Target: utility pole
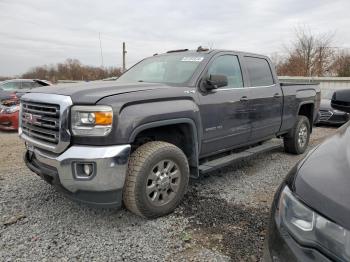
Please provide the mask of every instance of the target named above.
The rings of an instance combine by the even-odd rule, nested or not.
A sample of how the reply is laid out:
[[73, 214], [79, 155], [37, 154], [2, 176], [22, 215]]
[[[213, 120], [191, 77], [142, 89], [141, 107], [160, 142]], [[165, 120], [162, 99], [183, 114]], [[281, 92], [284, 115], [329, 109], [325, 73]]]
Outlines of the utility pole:
[[125, 42], [123, 42], [123, 69], [122, 67], [123, 71], [124, 73], [126, 70], [126, 52], [127, 54]]

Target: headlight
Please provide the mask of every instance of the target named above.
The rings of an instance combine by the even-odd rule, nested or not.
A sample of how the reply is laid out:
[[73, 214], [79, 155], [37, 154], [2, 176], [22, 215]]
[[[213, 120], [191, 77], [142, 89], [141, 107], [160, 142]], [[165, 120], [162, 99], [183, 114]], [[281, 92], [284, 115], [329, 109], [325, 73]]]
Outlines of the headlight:
[[316, 247], [329, 255], [341, 260], [350, 261], [350, 232], [342, 227], [330, 221], [313, 211], [297, 199], [286, 185], [281, 194], [279, 205], [279, 217], [281, 224], [285, 226], [290, 233], [294, 236], [299, 243], [306, 246]]
[[11, 107], [4, 106], [0, 108], [0, 112], [3, 113], [9, 114], [14, 113], [18, 111], [19, 111], [19, 105], [15, 105], [13, 106], [9, 106]]
[[71, 112], [71, 126], [73, 135], [80, 136], [104, 136], [111, 132], [112, 127], [113, 117], [113, 112], [111, 106], [73, 106]]

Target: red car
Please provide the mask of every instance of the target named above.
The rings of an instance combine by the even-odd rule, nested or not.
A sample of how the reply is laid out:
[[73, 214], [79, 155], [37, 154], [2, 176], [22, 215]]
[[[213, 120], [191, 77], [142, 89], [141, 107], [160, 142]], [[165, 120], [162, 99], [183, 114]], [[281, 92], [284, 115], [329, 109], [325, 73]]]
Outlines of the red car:
[[0, 108], [0, 130], [18, 130], [19, 112], [19, 104], [15, 102], [11, 105], [1, 105]]
[[43, 86], [51, 85], [51, 83], [47, 81], [43, 80], [31, 79], [12, 79], [4, 82], [0, 82], [0, 130], [18, 130], [19, 112], [19, 98], [26, 93], [30, 92], [31, 89]]

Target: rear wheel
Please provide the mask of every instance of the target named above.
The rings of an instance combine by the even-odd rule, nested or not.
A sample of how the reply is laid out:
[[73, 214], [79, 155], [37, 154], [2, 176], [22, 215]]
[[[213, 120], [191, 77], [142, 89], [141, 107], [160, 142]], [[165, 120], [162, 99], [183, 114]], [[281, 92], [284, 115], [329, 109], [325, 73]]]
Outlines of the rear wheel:
[[300, 154], [304, 153], [307, 148], [309, 142], [310, 134], [310, 123], [308, 118], [304, 116], [298, 116], [297, 120], [293, 128], [284, 138], [284, 143], [285, 151], [291, 153], [296, 154]]
[[186, 191], [189, 179], [189, 168], [187, 159], [182, 150], [172, 144], [165, 142], [160, 142], [156, 141], [147, 143], [136, 149], [130, 157], [128, 167], [128, 173], [126, 179], [123, 196], [125, 206], [132, 212], [143, 217], [150, 218], [154, 218], [165, 215], [172, 212], [178, 205], [181, 201]]

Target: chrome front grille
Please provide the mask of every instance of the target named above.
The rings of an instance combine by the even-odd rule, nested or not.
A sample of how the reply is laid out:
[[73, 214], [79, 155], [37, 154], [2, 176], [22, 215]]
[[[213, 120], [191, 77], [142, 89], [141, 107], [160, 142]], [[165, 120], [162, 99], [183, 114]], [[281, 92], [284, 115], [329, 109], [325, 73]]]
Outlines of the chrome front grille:
[[66, 150], [70, 143], [71, 137], [69, 129], [69, 112], [72, 105], [71, 97], [62, 95], [39, 93], [29, 93], [24, 95], [21, 99], [19, 135], [29, 145], [50, 151], [54, 153], [61, 153]]
[[57, 145], [59, 141], [59, 134], [60, 112], [60, 106], [56, 104], [52, 104], [32, 102], [22, 101], [22, 113], [21, 111], [22, 129], [23, 133], [30, 137], [32, 137], [39, 140]]
[[319, 113], [320, 111], [320, 116], [319, 121], [327, 121], [331, 116], [332, 118], [333, 113], [331, 111], [327, 110], [320, 110]]

